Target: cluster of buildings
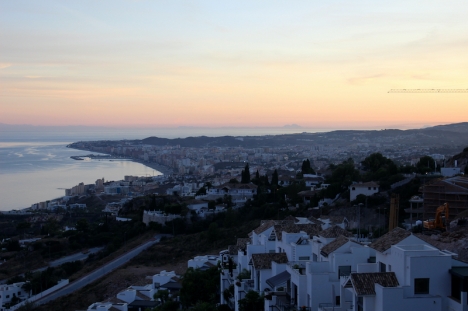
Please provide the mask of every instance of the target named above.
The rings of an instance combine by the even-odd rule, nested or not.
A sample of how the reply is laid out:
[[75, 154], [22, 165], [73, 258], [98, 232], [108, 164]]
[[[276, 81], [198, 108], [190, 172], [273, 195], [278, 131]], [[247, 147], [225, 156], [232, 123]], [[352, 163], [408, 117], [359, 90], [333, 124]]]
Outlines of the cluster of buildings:
[[[264, 297], [264, 311], [306, 310], [321, 311], [434, 310], [452, 310], [457, 311], [468, 310], [467, 282], [468, 278], [468, 263], [457, 258], [457, 254], [438, 249], [404, 229], [396, 228], [370, 244], [358, 242], [350, 233], [339, 225], [318, 220], [289, 217], [281, 221], [273, 220], [265, 221], [246, 238], [238, 239], [237, 244], [220, 253], [220, 260], [224, 269], [221, 275], [220, 287], [222, 293], [227, 289], [232, 295], [221, 295], [220, 303], [229, 305], [235, 311], [239, 311], [239, 301], [244, 298], [249, 291], [255, 291]], [[228, 261], [235, 263], [229, 268]]]
[[164, 270], [150, 277], [151, 283], [143, 282], [140, 284], [135, 284], [119, 292], [116, 296], [104, 302], [98, 302], [91, 304], [86, 311], [109, 311], [113, 310], [126, 311], [136, 310], [134, 311], [147, 310], [156, 307], [162, 303], [164, 298], [153, 298], [159, 292], [164, 292], [163, 296], [167, 296], [167, 299], [178, 299], [178, 293], [181, 288], [180, 277], [173, 271], [169, 272]]

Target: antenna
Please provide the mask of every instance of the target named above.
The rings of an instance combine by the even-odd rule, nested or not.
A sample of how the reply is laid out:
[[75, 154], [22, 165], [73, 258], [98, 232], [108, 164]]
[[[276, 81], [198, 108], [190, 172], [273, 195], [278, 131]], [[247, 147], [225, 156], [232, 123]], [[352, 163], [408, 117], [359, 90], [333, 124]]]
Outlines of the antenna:
[[468, 89], [391, 89], [387, 92], [390, 93], [468, 93]]

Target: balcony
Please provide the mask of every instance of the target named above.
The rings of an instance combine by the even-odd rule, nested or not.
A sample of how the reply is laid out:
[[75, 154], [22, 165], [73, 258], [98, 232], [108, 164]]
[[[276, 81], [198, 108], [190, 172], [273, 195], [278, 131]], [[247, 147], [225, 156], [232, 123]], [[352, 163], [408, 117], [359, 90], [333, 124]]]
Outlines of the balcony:
[[286, 265], [288, 265], [292, 272], [293, 272], [297, 273], [301, 275], [305, 275], [306, 270], [306, 266], [305, 266], [304, 262], [290, 262]]

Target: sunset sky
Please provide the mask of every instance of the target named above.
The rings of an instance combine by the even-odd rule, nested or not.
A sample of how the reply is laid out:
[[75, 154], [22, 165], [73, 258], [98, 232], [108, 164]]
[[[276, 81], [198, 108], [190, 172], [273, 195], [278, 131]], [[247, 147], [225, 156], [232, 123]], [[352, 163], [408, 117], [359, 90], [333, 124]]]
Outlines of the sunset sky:
[[306, 127], [354, 128], [393, 127], [405, 128], [467, 121], [468, 93], [446, 94], [388, 94], [391, 88], [468, 88], [468, 1], [315, 1], [217, 1], [82, 1], [0, 1], [0, 123], [46, 125], [159, 126], [281, 126], [294, 123]]

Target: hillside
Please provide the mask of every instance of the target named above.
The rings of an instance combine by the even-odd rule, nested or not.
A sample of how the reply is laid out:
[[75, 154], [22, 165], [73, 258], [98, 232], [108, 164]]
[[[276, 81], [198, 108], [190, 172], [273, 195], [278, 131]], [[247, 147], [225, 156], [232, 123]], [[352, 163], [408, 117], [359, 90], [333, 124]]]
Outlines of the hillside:
[[397, 144], [401, 146], [413, 146], [454, 148], [468, 145], [468, 122], [454, 124], [444, 125], [421, 129], [401, 130], [395, 129], [373, 130], [340, 130], [322, 133], [308, 133], [306, 132], [294, 134], [255, 136], [224, 136], [216, 137], [216, 131], [214, 128], [212, 137], [205, 136], [170, 139], [154, 137], [149, 137], [136, 142], [143, 144], [154, 145], [160, 145], [188, 147], [243, 147], [247, 148], [258, 147], [272, 147], [298, 145], [309, 145], [313, 144], [343, 146], [349, 146], [359, 142], [376, 143]]

